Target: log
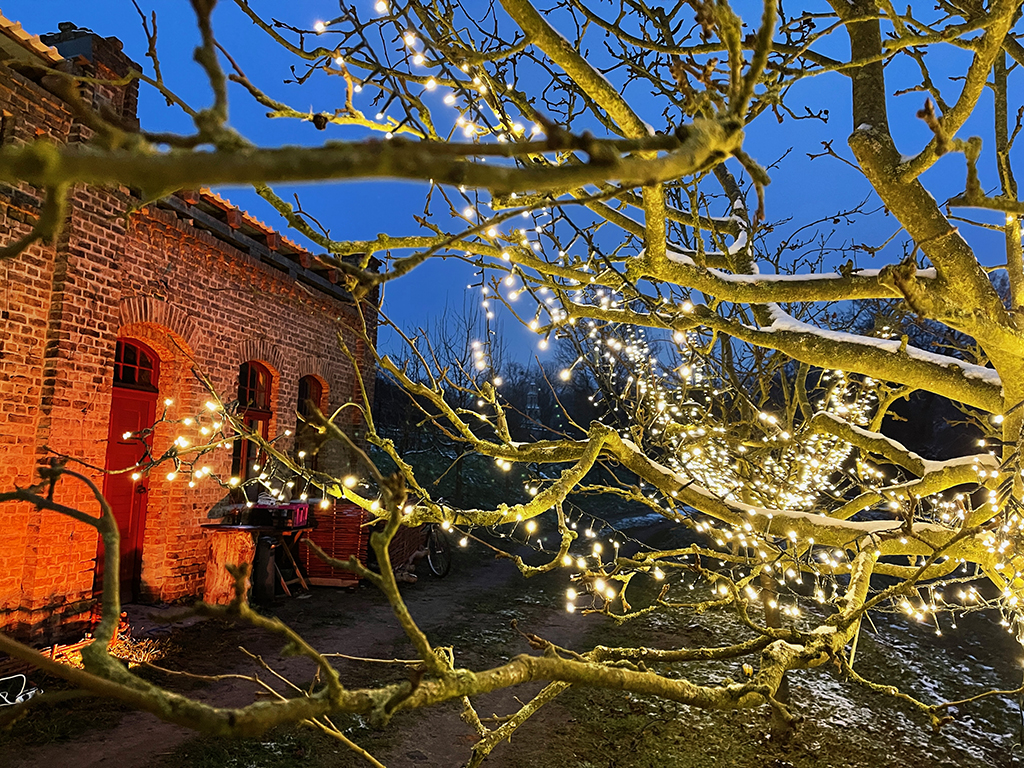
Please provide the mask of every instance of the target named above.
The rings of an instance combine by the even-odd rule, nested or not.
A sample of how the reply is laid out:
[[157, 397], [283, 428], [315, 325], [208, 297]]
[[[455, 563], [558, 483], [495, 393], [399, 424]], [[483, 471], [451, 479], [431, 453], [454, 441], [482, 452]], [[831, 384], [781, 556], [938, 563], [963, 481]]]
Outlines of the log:
[[[234, 599], [234, 580], [228, 571], [226, 566], [230, 564], [252, 563], [255, 551], [254, 537], [249, 531], [210, 530], [206, 532], [207, 542], [207, 565], [204, 590], [204, 601], [210, 604], [227, 605]], [[247, 580], [247, 591], [252, 582]]]

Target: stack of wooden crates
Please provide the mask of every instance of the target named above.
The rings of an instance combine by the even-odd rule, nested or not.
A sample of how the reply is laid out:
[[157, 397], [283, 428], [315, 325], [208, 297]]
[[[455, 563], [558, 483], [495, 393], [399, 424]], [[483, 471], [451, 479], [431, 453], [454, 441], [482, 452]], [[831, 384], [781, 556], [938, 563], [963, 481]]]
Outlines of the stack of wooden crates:
[[[348, 503], [336, 503], [327, 509], [311, 505], [316, 526], [309, 532], [308, 537], [329, 555], [341, 561], [353, 556], [366, 566], [370, 530], [368, 514], [358, 506]], [[316, 556], [309, 547], [305, 547], [305, 565], [309, 583], [318, 586], [349, 587], [357, 584], [360, 578], [353, 572], [332, 568]], [[421, 526], [411, 528], [403, 526], [398, 530], [389, 547], [389, 554], [393, 568], [398, 568], [406, 564], [415, 552], [424, 545], [426, 528]]]
[[[366, 513], [357, 505], [346, 503], [336, 503], [326, 509], [316, 506], [314, 514], [316, 525], [308, 534], [309, 538], [329, 555], [342, 561], [355, 556], [362, 564], [366, 565], [369, 529], [364, 523], [367, 519]], [[321, 586], [346, 587], [357, 585], [359, 578], [355, 573], [333, 568], [318, 558], [309, 547], [305, 547], [305, 566], [310, 584]]]

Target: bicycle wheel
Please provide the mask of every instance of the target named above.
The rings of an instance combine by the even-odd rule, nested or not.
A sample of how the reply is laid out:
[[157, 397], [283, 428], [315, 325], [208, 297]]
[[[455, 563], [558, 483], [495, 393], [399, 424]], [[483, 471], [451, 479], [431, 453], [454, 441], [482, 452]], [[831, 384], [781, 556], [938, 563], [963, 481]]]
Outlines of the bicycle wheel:
[[438, 577], [443, 577], [447, 575], [451, 567], [452, 555], [451, 546], [443, 531], [438, 526], [432, 526], [427, 535], [427, 558], [428, 564], [433, 574]]

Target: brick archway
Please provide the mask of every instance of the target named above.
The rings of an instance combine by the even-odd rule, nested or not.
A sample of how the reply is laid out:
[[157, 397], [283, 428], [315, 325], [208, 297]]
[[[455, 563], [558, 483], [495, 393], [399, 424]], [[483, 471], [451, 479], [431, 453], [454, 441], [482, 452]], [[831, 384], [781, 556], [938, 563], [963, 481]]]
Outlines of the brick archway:
[[[330, 399], [331, 394], [329, 385], [325, 377], [317, 373], [309, 371], [309, 368], [300, 368], [300, 374], [296, 382], [302, 382], [303, 379], [309, 379], [313, 380], [320, 391], [320, 396], [316, 405], [322, 410], [329, 409]], [[299, 403], [298, 408], [301, 412], [301, 403]]]
[[235, 364], [239, 366], [248, 361], [259, 361], [269, 365], [276, 378], [280, 377], [283, 371], [287, 370], [283, 353], [277, 345], [266, 339], [245, 339], [240, 342], [235, 355]]
[[164, 327], [183, 340], [187, 346], [187, 356], [192, 358], [192, 351], [197, 348], [199, 330], [195, 322], [187, 313], [175, 306], [157, 298], [148, 296], [134, 296], [120, 300], [120, 319], [122, 327], [138, 323], [146, 323]]
[[311, 375], [316, 376], [325, 387], [328, 379], [328, 370], [323, 358], [318, 356], [306, 355], [299, 359], [298, 370], [298, 374], [300, 378], [307, 375]]

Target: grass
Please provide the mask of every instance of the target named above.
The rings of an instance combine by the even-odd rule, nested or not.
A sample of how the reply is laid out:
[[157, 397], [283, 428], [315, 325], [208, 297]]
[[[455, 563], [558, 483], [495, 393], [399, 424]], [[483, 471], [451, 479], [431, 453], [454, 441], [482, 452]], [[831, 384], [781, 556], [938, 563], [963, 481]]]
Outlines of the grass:
[[[960, 719], [935, 735], [924, 716], [911, 706], [852, 684], [827, 667], [790, 674], [793, 712], [805, 718], [788, 744], [770, 742], [767, 711], [714, 712], [695, 709], [669, 701], [605, 690], [571, 689], [555, 701], [548, 716], [566, 723], [564, 734], [556, 729], [545, 753], [552, 763], [569, 768], [816, 768], [825, 765], [864, 768], [953, 765], [963, 768], [1019, 766], [1019, 715], [1006, 699], [994, 698], [961, 709]], [[907, 624], [899, 617], [876, 618], [877, 633], [865, 625], [859, 642], [856, 666], [863, 675], [894, 685], [929, 702], [965, 694], [965, 688], [980, 690], [1006, 684], [995, 669], [1008, 653], [1021, 653], [1002, 628], [981, 614], [960, 619], [962, 635], [934, 638], [931, 630]], [[729, 612], [714, 612], [696, 616], [651, 615], [617, 626], [605, 621], [592, 626], [579, 646], [652, 644], [662, 646], [715, 645], [739, 635]], [[659, 672], [682, 675], [697, 684], [717, 684], [728, 678], [741, 679], [740, 660], [670, 670], [653, 665]], [[632, 598], [641, 606], [652, 585], [638, 581]], [[530, 754], [510, 759], [509, 765], [526, 768]]]
[[188, 740], [153, 764], [155, 768], [176, 768], [182, 765], [197, 768], [307, 768], [311, 765], [344, 765], [348, 750], [341, 744], [333, 739], [308, 727], [294, 726], [287, 728], [278, 728], [257, 739], [237, 739], [229, 740], [200, 736]]
[[[44, 746], [50, 744], [70, 742], [88, 736], [91, 732], [110, 729], [118, 725], [124, 715], [133, 710], [129, 706], [109, 701], [90, 698], [68, 700], [36, 711], [14, 723], [6, 732], [0, 731], [0, 742], [7, 749]], [[71, 689], [64, 681], [41, 675], [35, 678], [44, 691], [50, 693]]]

